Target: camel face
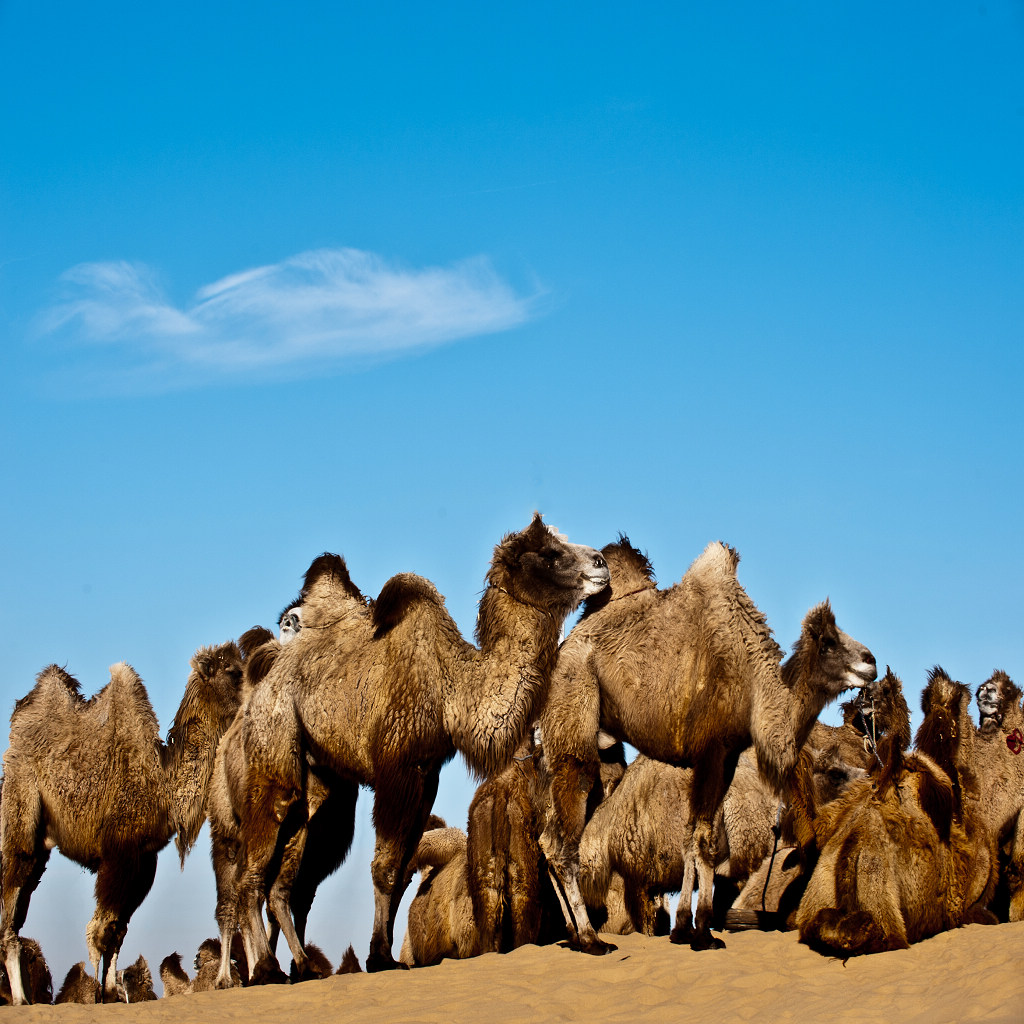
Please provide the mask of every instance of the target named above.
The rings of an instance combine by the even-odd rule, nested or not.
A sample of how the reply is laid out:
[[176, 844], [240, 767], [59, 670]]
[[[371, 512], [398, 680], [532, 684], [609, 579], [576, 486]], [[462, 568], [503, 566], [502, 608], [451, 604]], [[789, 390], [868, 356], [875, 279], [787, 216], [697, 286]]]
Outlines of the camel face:
[[301, 605], [287, 608], [281, 615], [279, 621], [279, 642], [283, 645], [295, 638], [301, 630]]
[[805, 635], [812, 645], [816, 653], [816, 674], [832, 697], [850, 688], [861, 688], [875, 680], [877, 675], [877, 668], [874, 656], [868, 648], [838, 628], [830, 606], [826, 603], [812, 610], [805, 619]]
[[525, 580], [542, 592], [573, 594], [573, 606], [604, 589], [610, 581], [609, 568], [602, 554], [594, 548], [584, 545], [571, 543], [563, 534], [535, 519], [529, 528], [521, 534], [528, 546], [520, 553], [519, 566]]
[[976, 700], [979, 714], [980, 726], [983, 732], [988, 731], [1002, 723], [1002, 703], [1000, 689], [995, 676], [994, 676], [979, 686], [976, 692]]

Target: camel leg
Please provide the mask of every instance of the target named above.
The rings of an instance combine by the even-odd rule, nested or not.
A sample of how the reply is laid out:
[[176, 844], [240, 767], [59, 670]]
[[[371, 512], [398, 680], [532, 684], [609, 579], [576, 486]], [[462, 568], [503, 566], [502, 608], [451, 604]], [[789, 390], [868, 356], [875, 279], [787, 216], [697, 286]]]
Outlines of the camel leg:
[[238, 927], [237, 891], [240, 874], [240, 844], [236, 837], [227, 835], [214, 824], [211, 817], [211, 854], [215, 876], [217, 899], [215, 914], [220, 933], [221, 945], [221, 957], [215, 986], [219, 989], [231, 988], [233, 984], [231, 976], [231, 956], [230, 949], [233, 936]]
[[[306, 847], [299, 871], [292, 888], [291, 899], [292, 916], [297, 936], [304, 946], [306, 924], [313, 900], [320, 884], [340, 867], [350, 851], [355, 829], [355, 813], [359, 790], [358, 783], [332, 775], [322, 799], [318, 800], [312, 771], [310, 777], [310, 814]], [[322, 774], [318, 768], [315, 775]]]
[[714, 871], [718, 856], [718, 833], [721, 826], [719, 816], [725, 795], [734, 775], [739, 752], [719, 753], [705, 758], [694, 766], [691, 788], [692, 819], [694, 823], [690, 854], [695, 862], [698, 896], [690, 947], [695, 950], [726, 948], [724, 941], [712, 936]]
[[49, 857], [49, 852], [41, 841], [41, 807], [37, 798], [27, 801], [19, 799], [14, 774], [10, 773], [3, 787], [2, 818], [0, 822], [0, 890], [3, 894], [0, 909], [0, 948], [11, 988], [12, 1005], [25, 1005], [28, 1001], [24, 990], [21, 969], [21, 943], [19, 935], [26, 918], [31, 897], [39, 883]]
[[618, 948], [600, 939], [590, 920], [579, 885], [579, 842], [585, 825], [587, 800], [597, 777], [598, 763], [596, 755], [590, 763], [572, 758], [551, 766], [545, 778], [551, 799], [551, 806], [546, 815], [545, 825], [538, 842], [547, 862], [549, 875], [563, 912], [571, 946], [592, 955], [603, 955]]
[[670, 935], [670, 941], [676, 944], [689, 944], [693, 937], [693, 924], [692, 901], [696, 868], [695, 859], [692, 855], [685, 858], [684, 871], [681, 889], [676, 911], [674, 925]]
[[104, 1002], [117, 1002], [117, 958], [131, 918], [149, 892], [155, 877], [157, 853], [141, 852], [136, 855], [104, 861], [100, 865], [95, 886], [96, 910], [87, 928], [87, 945], [91, 962], [101, 989], [101, 997]]
[[288, 978], [282, 971], [269, 944], [261, 912], [267, 879], [276, 877], [279, 864], [282, 825], [299, 795], [296, 789], [265, 783], [261, 782], [251, 786], [245, 810], [245, 865], [241, 872], [237, 888], [237, 912], [246, 952], [251, 984], [286, 983]]
[[392, 953], [394, 921], [407, 884], [407, 867], [420, 840], [437, 792], [440, 767], [418, 766], [398, 779], [394, 787], [378, 788], [375, 794], [374, 815], [377, 835], [371, 871], [375, 901], [375, 914], [369, 952], [366, 963], [367, 972], [395, 969], [405, 969], [409, 966], [395, 960]]

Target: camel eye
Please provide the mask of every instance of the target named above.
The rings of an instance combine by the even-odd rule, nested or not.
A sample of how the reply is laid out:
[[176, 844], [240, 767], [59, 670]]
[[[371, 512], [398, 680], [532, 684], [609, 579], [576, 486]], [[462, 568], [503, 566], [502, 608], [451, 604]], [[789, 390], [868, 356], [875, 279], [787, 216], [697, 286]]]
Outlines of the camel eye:
[[541, 557], [550, 562], [553, 562], [557, 560], [559, 556], [559, 552], [553, 548], [548, 548], [541, 552]]

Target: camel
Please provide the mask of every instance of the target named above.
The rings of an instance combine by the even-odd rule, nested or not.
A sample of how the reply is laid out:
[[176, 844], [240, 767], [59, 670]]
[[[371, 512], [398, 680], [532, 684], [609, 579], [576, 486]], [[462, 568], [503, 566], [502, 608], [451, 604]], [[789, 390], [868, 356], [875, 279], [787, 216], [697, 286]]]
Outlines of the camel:
[[467, 880], [467, 836], [459, 829], [442, 826], [424, 831], [409, 867], [410, 872], [418, 871], [422, 878], [408, 911], [407, 929], [400, 954], [400, 961], [407, 966], [427, 966], [439, 963], [443, 958], [462, 959], [479, 955], [479, 934], [475, 924], [472, 901]]
[[884, 769], [875, 777], [857, 782], [816, 817], [814, 826], [821, 853], [794, 918], [802, 942], [825, 954], [843, 957], [900, 948], [971, 921], [991, 920], [983, 909], [993, 886], [992, 844], [984, 823], [975, 818], [963, 793], [973, 782], [965, 769], [963, 739], [974, 731], [969, 715], [970, 691], [938, 668], [932, 671], [921, 702], [925, 717], [918, 731], [914, 753], [905, 753], [905, 738], [896, 731], [883, 748]]
[[[53, 1002], [52, 979], [49, 968], [38, 941], [26, 937], [21, 939], [21, 974], [24, 986], [32, 1004], [48, 1004]], [[11, 1005], [12, 1000], [10, 984], [4, 968], [0, 972], [0, 1005]]]
[[[599, 955], [614, 947], [600, 939], [589, 921], [579, 886], [579, 843], [585, 821], [585, 803], [596, 773], [596, 738], [599, 729], [628, 742], [651, 758], [694, 770], [690, 797], [694, 818], [692, 849], [699, 891], [695, 920], [690, 935], [675, 935], [694, 949], [721, 948], [725, 943], [711, 935], [713, 877], [716, 853], [714, 822], [742, 750], [753, 743], [759, 771], [769, 785], [781, 792], [796, 765], [798, 754], [820, 710], [842, 691], [876, 678], [875, 660], [868, 649], [839, 630], [827, 601], [808, 611], [792, 655], [780, 669], [782, 654], [761, 614], [737, 581], [738, 552], [722, 543], [711, 543], [674, 587], [658, 590], [648, 561], [624, 537], [601, 552], [612, 567], [611, 593], [588, 606], [562, 647], [541, 719], [546, 757], [550, 763], [552, 807], [541, 841], [575, 948]], [[630, 567], [619, 582], [618, 567]]]
[[1007, 904], [999, 906], [1000, 914], [1012, 921], [1024, 920], [1024, 711], [1021, 691], [1005, 672], [997, 671], [975, 691], [980, 720], [976, 736], [970, 737], [972, 766], [979, 785], [981, 799], [978, 812], [983, 815], [1004, 852], [1000, 883], [1000, 899]]
[[538, 780], [535, 759], [542, 755], [529, 734], [508, 767], [480, 784], [470, 804], [466, 836], [457, 830], [425, 832], [412, 863], [422, 874], [422, 881], [408, 913], [409, 924], [401, 955], [401, 962], [416, 966], [434, 964], [445, 958], [460, 959], [488, 952], [506, 952], [528, 943], [544, 943], [561, 937], [560, 930], [552, 931], [552, 924], [561, 924], [561, 913], [549, 888], [539, 847]]
[[[621, 784], [595, 811], [585, 827], [579, 848], [581, 889], [588, 908], [597, 909], [606, 902], [613, 879], [621, 878], [627, 930], [657, 935], [665, 916], [662, 895], [680, 891], [674, 931], [686, 935], [692, 929], [691, 904], [695, 867], [690, 851], [694, 821], [690, 801], [693, 769], [679, 768], [638, 755], [627, 769]], [[723, 878], [741, 886], [773, 851], [776, 826], [783, 839], [791, 838], [790, 814], [780, 816], [780, 796], [763, 783], [751, 750], [741, 753], [735, 773], [714, 823], [713, 835], [716, 847], [716, 888]], [[834, 747], [824, 752], [805, 750], [818, 802], [824, 803], [838, 795], [853, 776], [863, 776], [864, 772], [842, 764]]]
[[336, 974], [340, 975], [345, 974], [362, 973], [362, 968], [359, 963], [358, 958], [351, 943], [347, 948], [337, 969]]
[[[352, 842], [358, 784], [307, 758], [305, 794], [301, 812], [291, 814], [281, 853], [273, 859], [262, 889], [269, 893], [268, 906], [271, 922], [270, 947], [275, 948], [278, 928], [283, 928], [291, 946], [304, 943], [306, 922], [318, 885], [340, 866]], [[217, 887], [216, 918], [220, 929], [222, 956], [217, 983], [220, 988], [232, 987], [229, 950], [238, 922], [238, 885], [243, 865], [241, 815], [245, 800], [246, 763], [242, 741], [246, 712], [244, 704], [219, 744], [209, 798], [211, 852]], [[369, 615], [367, 601], [352, 580], [342, 556], [326, 552], [315, 559], [306, 571], [299, 597], [282, 614], [282, 621], [303, 622], [308, 634], [329, 627], [342, 628]], [[296, 624], [289, 637], [282, 626], [280, 641], [268, 630], [255, 626], [239, 639], [245, 655], [244, 689], [247, 696], [270, 671], [285, 643], [293, 642], [301, 629]], [[256, 968], [256, 944], [242, 923], [250, 974]], [[315, 964], [302, 963], [296, 969], [321, 977]], [[260, 980], [287, 981], [283, 972], [271, 976], [269, 972]]]
[[[242, 825], [246, 863], [239, 887], [240, 915], [254, 941], [260, 938], [259, 907], [268, 866], [275, 855], [282, 823], [294, 812], [301, 818], [309, 762], [374, 791], [374, 822], [377, 838], [372, 867], [375, 909], [367, 971], [399, 967], [392, 954], [394, 920], [404, 888], [407, 864], [414, 852], [435, 797], [440, 769], [459, 750], [472, 771], [484, 777], [504, 768], [524, 736], [554, 666], [562, 623], [571, 611], [606, 585], [610, 574], [599, 551], [571, 543], [536, 515], [524, 530], [506, 536], [496, 547], [477, 614], [477, 648], [463, 639], [435, 587], [423, 577], [402, 573], [386, 582], [369, 616], [312, 630], [305, 624], [297, 637], [281, 649], [273, 667], [248, 700], [242, 740], [247, 770]], [[256, 977], [263, 969], [280, 970], [266, 941], [259, 944]], [[294, 934], [286, 933], [295, 963], [302, 969], [306, 958]]]
[[844, 724], [836, 728], [817, 721], [804, 747], [814, 758], [813, 787], [799, 786], [790, 794], [791, 835], [781, 835], [781, 845], [752, 872], [724, 917], [727, 930], [741, 930], [753, 927], [795, 929], [795, 912], [818, 853], [813, 822], [821, 808], [839, 796], [852, 781], [882, 769], [881, 755], [889, 743], [898, 742], [903, 749], [910, 741], [910, 716], [899, 679], [887, 665], [885, 676], [863, 686], [856, 699], [842, 704]]
[[193, 990], [192, 980], [182, 967], [180, 953], [174, 952], [165, 957], [160, 964], [159, 971], [165, 998], [180, 995], [191, 994]]
[[10, 747], [4, 755], [0, 829], [2, 919], [0, 939], [15, 1006], [26, 1002], [20, 972], [20, 930], [53, 846], [96, 875], [96, 911], [86, 930], [89, 958], [105, 999], [116, 1000], [117, 958], [130, 918], [151, 888], [159, 852], [174, 835], [182, 862], [195, 840], [205, 816], [206, 792], [218, 740], [238, 709], [241, 660], [235, 643], [200, 649], [191, 660], [191, 674], [165, 745], [159, 738], [157, 720], [140, 677], [126, 662], [112, 666], [110, 684], [88, 701], [81, 696], [78, 681], [56, 664], [42, 670], [31, 693], [17, 702], [11, 720]]
[[118, 994], [121, 1001], [130, 1004], [157, 999], [153, 986], [153, 979], [147, 962], [144, 957], [140, 954], [136, 961], [128, 967], [118, 972]]
[[62, 984], [54, 1000], [54, 1004], [74, 1003], [87, 1004], [93, 1004], [102, 1000], [102, 989], [96, 978], [89, 974], [89, 969], [83, 960], [72, 966], [68, 971]]

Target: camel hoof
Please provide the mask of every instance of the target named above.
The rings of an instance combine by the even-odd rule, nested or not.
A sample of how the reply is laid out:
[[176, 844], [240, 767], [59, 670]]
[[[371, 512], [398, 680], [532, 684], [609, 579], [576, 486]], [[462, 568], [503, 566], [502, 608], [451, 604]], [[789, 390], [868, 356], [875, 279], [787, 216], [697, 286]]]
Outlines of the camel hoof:
[[604, 941], [599, 938], [595, 938], [584, 943], [579, 944], [578, 948], [580, 952], [596, 956], [603, 956], [618, 949], [617, 945]]
[[264, 957], [257, 964], [250, 978], [250, 985], [288, 984], [288, 976], [282, 971], [275, 957]]
[[391, 970], [409, 970], [409, 965], [397, 961], [392, 957], [388, 955], [371, 953], [367, 958], [366, 963], [366, 973], [372, 973]]
[[710, 932], [694, 934], [690, 942], [690, 949], [697, 951], [712, 949], [725, 949], [726, 945], [724, 941], [714, 936]]
[[673, 928], [670, 934], [670, 942], [679, 945], [689, 945], [693, 938], [693, 931], [692, 926], [677, 927]]

